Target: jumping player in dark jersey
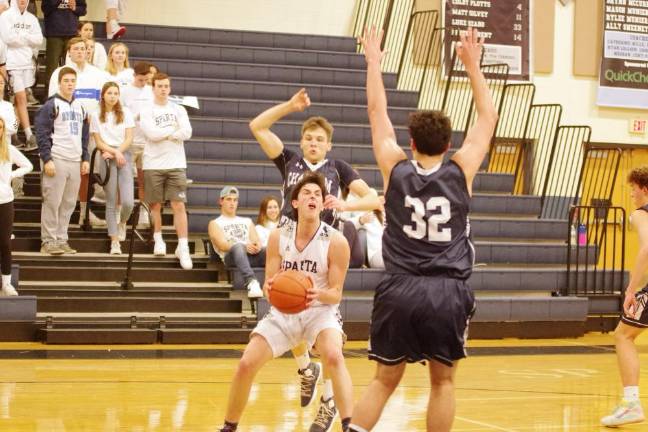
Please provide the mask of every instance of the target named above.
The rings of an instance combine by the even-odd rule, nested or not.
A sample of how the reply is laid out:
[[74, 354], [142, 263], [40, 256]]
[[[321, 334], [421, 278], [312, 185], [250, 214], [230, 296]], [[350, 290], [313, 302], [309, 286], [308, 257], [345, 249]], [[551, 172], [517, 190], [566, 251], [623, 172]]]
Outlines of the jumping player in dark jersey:
[[631, 215], [631, 223], [638, 235], [640, 249], [630, 276], [630, 280], [626, 289], [621, 320], [618, 324], [614, 333], [616, 352], [619, 370], [623, 387], [623, 397], [620, 403], [611, 414], [601, 419], [601, 424], [608, 427], [616, 427], [628, 424], [643, 422], [646, 418], [641, 404], [639, 389], [640, 368], [639, 355], [634, 341], [648, 326], [648, 286], [640, 287], [648, 268], [648, 166], [632, 169], [628, 177], [631, 188], [631, 197], [636, 209]]
[[378, 421], [384, 406], [402, 378], [407, 362], [429, 362], [431, 388], [427, 414], [427, 431], [450, 431], [455, 413], [454, 380], [458, 360], [465, 357], [464, 343], [469, 320], [474, 311], [474, 297], [466, 281], [472, 270], [474, 251], [471, 244], [468, 216], [473, 180], [488, 150], [498, 116], [479, 64], [483, 42], [471, 28], [462, 35], [457, 50], [471, 84], [478, 118], [469, 131], [461, 148], [448, 162], [443, 162], [444, 155], [448, 150], [452, 131], [449, 119], [442, 112], [434, 111], [412, 113], [409, 122], [413, 160], [409, 160], [396, 141], [395, 133], [387, 112], [387, 102], [380, 67], [382, 56], [381, 46], [382, 32], [371, 29], [362, 38], [367, 64], [367, 94], [374, 153], [384, 180], [387, 224], [383, 237], [383, 256], [387, 274], [376, 288], [372, 315], [369, 351], [369, 358], [377, 361], [376, 375], [355, 408], [350, 431], [362, 432], [371, 430]]
[[[272, 160], [280, 171], [283, 179], [283, 200], [281, 214], [280, 227], [295, 220], [290, 197], [295, 186], [306, 172], [317, 172], [324, 177], [328, 194], [325, 198], [321, 221], [338, 228], [337, 215], [345, 211], [368, 211], [379, 208], [382, 204], [375, 190], [369, 188], [367, 184], [349, 164], [341, 160], [327, 159], [327, 154], [332, 148], [333, 127], [324, 117], [310, 117], [302, 124], [300, 145], [301, 154], [285, 148], [283, 141], [270, 129], [276, 122], [290, 114], [304, 111], [310, 106], [311, 102], [306, 90], [301, 88], [290, 100], [275, 106], [263, 112], [250, 122], [250, 129], [268, 158]], [[301, 377], [301, 403], [304, 408], [313, 400], [315, 389], [321, 371], [319, 363], [311, 362], [305, 344], [293, 348], [292, 352], [297, 361]], [[334, 404], [332, 382], [325, 370], [324, 383], [320, 406], [317, 417], [310, 430], [314, 432], [328, 430], [338, 412]], [[362, 265], [363, 259], [360, 248], [352, 246], [352, 255], [351, 266], [359, 262], [358, 267]], [[341, 199], [341, 190], [347, 188], [360, 199], [352, 202], [347, 202]], [[351, 244], [354, 243], [346, 227], [340, 229]]]

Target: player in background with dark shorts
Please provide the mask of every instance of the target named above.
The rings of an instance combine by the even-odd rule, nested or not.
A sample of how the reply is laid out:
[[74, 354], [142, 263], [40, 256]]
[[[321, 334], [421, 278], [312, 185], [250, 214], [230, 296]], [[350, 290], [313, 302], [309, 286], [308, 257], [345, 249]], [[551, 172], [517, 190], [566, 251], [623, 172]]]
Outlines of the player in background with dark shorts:
[[639, 397], [639, 386], [640, 368], [639, 357], [635, 343], [635, 339], [648, 327], [648, 285], [640, 290], [640, 285], [648, 269], [648, 167], [644, 166], [631, 171], [628, 178], [631, 188], [631, 196], [633, 203], [637, 209], [631, 214], [631, 223], [638, 233], [640, 249], [626, 289], [621, 319], [615, 331], [615, 344], [619, 370], [623, 387], [623, 399], [611, 414], [601, 419], [602, 425], [612, 427], [645, 421], [645, 417]]
[[371, 430], [378, 421], [384, 406], [402, 378], [407, 362], [429, 362], [431, 388], [427, 412], [427, 431], [441, 432], [451, 430], [455, 409], [454, 382], [458, 361], [466, 355], [464, 345], [469, 321], [474, 311], [474, 297], [467, 283], [474, 261], [474, 250], [471, 243], [468, 216], [473, 180], [488, 150], [498, 116], [480, 66], [483, 39], [479, 40], [478, 33], [469, 28], [467, 33], [463, 32], [456, 50], [471, 83], [478, 119], [468, 132], [461, 148], [448, 162], [442, 162], [449, 147], [452, 131], [449, 118], [440, 111], [415, 112], [410, 116], [409, 127], [413, 160], [409, 160], [396, 141], [396, 136], [387, 111], [387, 102], [380, 66], [384, 53], [381, 49], [382, 31], [370, 30], [362, 38], [367, 64], [367, 95], [374, 153], [385, 184], [385, 206], [387, 226], [383, 236], [383, 255], [387, 274], [376, 288], [371, 323], [369, 358], [377, 361], [376, 375], [355, 407], [350, 431], [362, 432]]

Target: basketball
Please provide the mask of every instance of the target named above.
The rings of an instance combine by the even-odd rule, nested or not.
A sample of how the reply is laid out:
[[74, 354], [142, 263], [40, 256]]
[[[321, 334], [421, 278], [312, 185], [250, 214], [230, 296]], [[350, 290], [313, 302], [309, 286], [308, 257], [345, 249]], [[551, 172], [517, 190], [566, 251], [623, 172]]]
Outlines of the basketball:
[[269, 299], [271, 304], [277, 309], [283, 313], [290, 314], [298, 313], [306, 309], [307, 296], [307, 290], [312, 287], [312, 282], [310, 278], [298, 271], [293, 270], [289, 270], [280, 273], [275, 277], [272, 288], [269, 292]]

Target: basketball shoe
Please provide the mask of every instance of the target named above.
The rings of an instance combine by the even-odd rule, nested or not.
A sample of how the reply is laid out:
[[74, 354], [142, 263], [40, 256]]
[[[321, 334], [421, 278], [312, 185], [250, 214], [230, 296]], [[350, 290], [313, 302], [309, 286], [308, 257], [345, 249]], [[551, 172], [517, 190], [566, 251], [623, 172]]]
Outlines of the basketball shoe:
[[611, 415], [601, 418], [601, 424], [607, 427], [614, 427], [622, 425], [643, 422], [645, 418], [642, 407], [639, 401], [630, 401], [622, 400], [621, 404], [615, 408]]
[[316, 417], [311, 426], [308, 432], [329, 432], [332, 428], [334, 422], [337, 417], [338, 413], [337, 409], [334, 402], [333, 397], [332, 397], [327, 400], [321, 399], [321, 403]]
[[306, 368], [302, 370], [298, 370], [298, 372], [301, 376], [301, 407], [307, 407], [312, 401], [316, 392], [316, 386], [321, 376], [321, 367], [320, 363], [314, 362], [310, 362]]

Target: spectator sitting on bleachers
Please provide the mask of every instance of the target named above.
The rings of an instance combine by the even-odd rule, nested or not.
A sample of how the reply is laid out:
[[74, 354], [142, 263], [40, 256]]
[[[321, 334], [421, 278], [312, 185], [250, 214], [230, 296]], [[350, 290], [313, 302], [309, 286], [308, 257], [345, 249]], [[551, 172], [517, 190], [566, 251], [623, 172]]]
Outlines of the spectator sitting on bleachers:
[[65, 67], [56, 74], [59, 80], [59, 92], [45, 103], [36, 114], [35, 126], [43, 172], [42, 181], [41, 238], [42, 242], [41, 253], [56, 255], [77, 252], [68, 245], [68, 229], [70, 218], [75, 208], [82, 174], [87, 174], [89, 170], [88, 138], [89, 134], [86, 111], [79, 100], [75, 99], [74, 94], [77, 74], [75, 70], [69, 67]]
[[[109, 180], [104, 189], [106, 193], [106, 219], [111, 240], [110, 254], [121, 255], [120, 241], [124, 241], [126, 237], [126, 224], [133, 209], [133, 181], [130, 148], [133, 135], [134, 122], [131, 112], [126, 108], [122, 108], [120, 101], [120, 89], [118, 83], [108, 82], [103, 86], [99, 112], [92, 113], [90, 131], [94, 138], [96, 145], [103, 153], [103, 159], [110, 159], [109, 167], [110, 171]], [[121, 211], [117, 211], [118, 191], [121, 204]]]
[[[80, 37], [73, 37], [68, 44], [68, 51], [72, 63], [66, 67], [71, 67], [77, 74], [76, 89], [74, 93], [74, 98], [82, 104], [88, 116], [98, 111], [100, 94], [103, 86], [107, 80], [107, 73], [88, 63], [86, 56], [86, 48], [85, 41]], [[79, 224], [83, 225], [85, 219], [89, 178], [87, 174], [82, 176], [79, 192], [80, 209]], [[57, 81], [59, 73], [62, 69], [62, 67], [55, 70], [51, 78], [49, 85], [49, 97], [53, 96], [57, 90]], [[93, 212], [89, 212], [89, 216], [91, 225], [102, 226], [106, 224], [105, 221], [95, 216]], [[89, 149], [89, 153], [92, 153], [94, 146], [92, 139]]]
[[26, 136], [25, 151], [30, 151], [38, 148], [35, 137], [32, 132], [27, 106], [28, 104], [26, 90], [35, 84], [35, 68], [32, 58], [33, 54], [32, 50], [42, 45], [43, 37], [38, 19], [32, 14], [27, 11], [29, 0], [14, 0], [11, 4], [10, 9], [0, 15], [0, 35], [3, 41], [7, 45], [6, 66], [15, 98], [16, 112]]
[[366, 246], [368, 263], [370, 268], [378, 268], [385, 269], [382, 253], [382, 237], [384, 229], [384, 217], [381, 210], [375, 210], [355, 217], [350, 220], [355, 226], [358, 231], [364, 230], [366, 234]]
[[225, 186], [220, 193], [221, 216], [211, 221], [208, 226], [209, 237], [215, 250], [227, 266], [236, 268], [241, 273], [247, 289], [249, 298], [258, 298], [263, 297], [263, 293], [251, 267], [265, 267], [265, 249], [261, 245], [253, 221], [249, 218], [237, 216], [238, 201], [239, 193], [237, 188], [232, 186]]
[[[130, 110], [135, 120], [135, 126], [133, 136], [133, 142], [130, 149], [133, 162], [137, 170], [138, 197], [141, 202], [144, 202], [144, 174], [142, 168], [142, 160], [146, 139], [140, 127], [140, 113], [144, 107], [152, 105], [154, 97], [151, 86], [147, 84], [148, 80], [153, 77], [150, 71], [150, 63], [146, 62], [137, 62], [134, 66], [134, 75], [133, 82], [121, 90], [121, 99], [122, 105]], [[147, 211], [140, 211], [139, 216], [138, 226], [148, 227], [150, 224]]]
[[132, 83], [134, 78], [134, 71], [129, 65], [129, 52], [128, 47], [124, 44], [120, 42], [111, 45], [108, 54], [108, 60], [106, 68], [110, 80], [118, 83], [122, 89]]
[[149, 64], [149, 77], [147, 83], [148, 85], [152, 86], [152, 79], [155, 74], [159, 73], [159, 71], [158, 67], [154, 64], [150, 63], [152, 64]]
[[[4, 118], [0, 117], [0, 266], [2, 285], [0, 296], [14, 296], [18, 294], [11, 283], [11, 266], [12, 262], [11, 245], [11, 236], [13, 227], [14, 209], [13, 204], [14, 196], [11, 183], [14, 178], [22, 177], [33, 169], [31, 162], [14, 147], [10, 143], [10, 139], [5, 130], [5, 122]], [[18, 169], [12, 171], [12, 165], [16, 165]]]
[[[78, 27], [77, 35], [81, 37], [85, 41], [94, 40], [94, 51], [91, 56], [87, 51], [88, 62], [101, 70], [105, 70], [108, 59], [106, 51], [103, 45], [95, 40], [94, 39], [94, 26], [92, 22], [86, 21], [80, 21]], [[68, 52], [66, 55], [66, 64], [73, 64]], [[88, 47], [86, 43], [86, 48], [88, 52]]]
[[61, 61], [68, 50], [67, 42], [77, 34], [79, 22], [79, 17], [86, 15], [86, 0], [42, 0], [41, 6], [44, 17], [44, 31], [46, 39], [46, 72], [45, 83], [49, 83], [51, 76], [55, 69], [61, 65]]
[[187, 185], [186, 174], [186, 157], [183, 142], [191, 138], [192, 128], [185, 108], [170, 101], [171, 83], [169, 76], [159, 72], [153, 78], [153, 88], [154, 100], [152, 104], [144, 108], [140, 114], [140, 125], [146, 139], [143, 158], [143, 164], [145, 183], [145, 201], [149, 204], [154, 231], [154, 256], [162, 256], [166, 255], [166, 245], [163, 241], [161, 211], [164, 201], [170, 201], [174, 217], [174, 224], [178, 238], [178, 244], [175, 253], [183, 269], [192, 269], [192, 263], [188, 243], [188, 223], [185, 205]]
[[126, 0], [105, 0], [106, 10], [106, 32], [107, 38], [115, 40], [123, 37], [126, 32], [126, 27], [120, 25], [118, 21], [119, 17], [125, 11], [126, 5]]
[[267, 245], [268, 239], [271, 231], [277, 227], [280, 215], [280, 207], [278, 199], [275, 197], [270, 195], [265, 197], [261, 202], [255, 226], [261, 246], [265, 248]]

